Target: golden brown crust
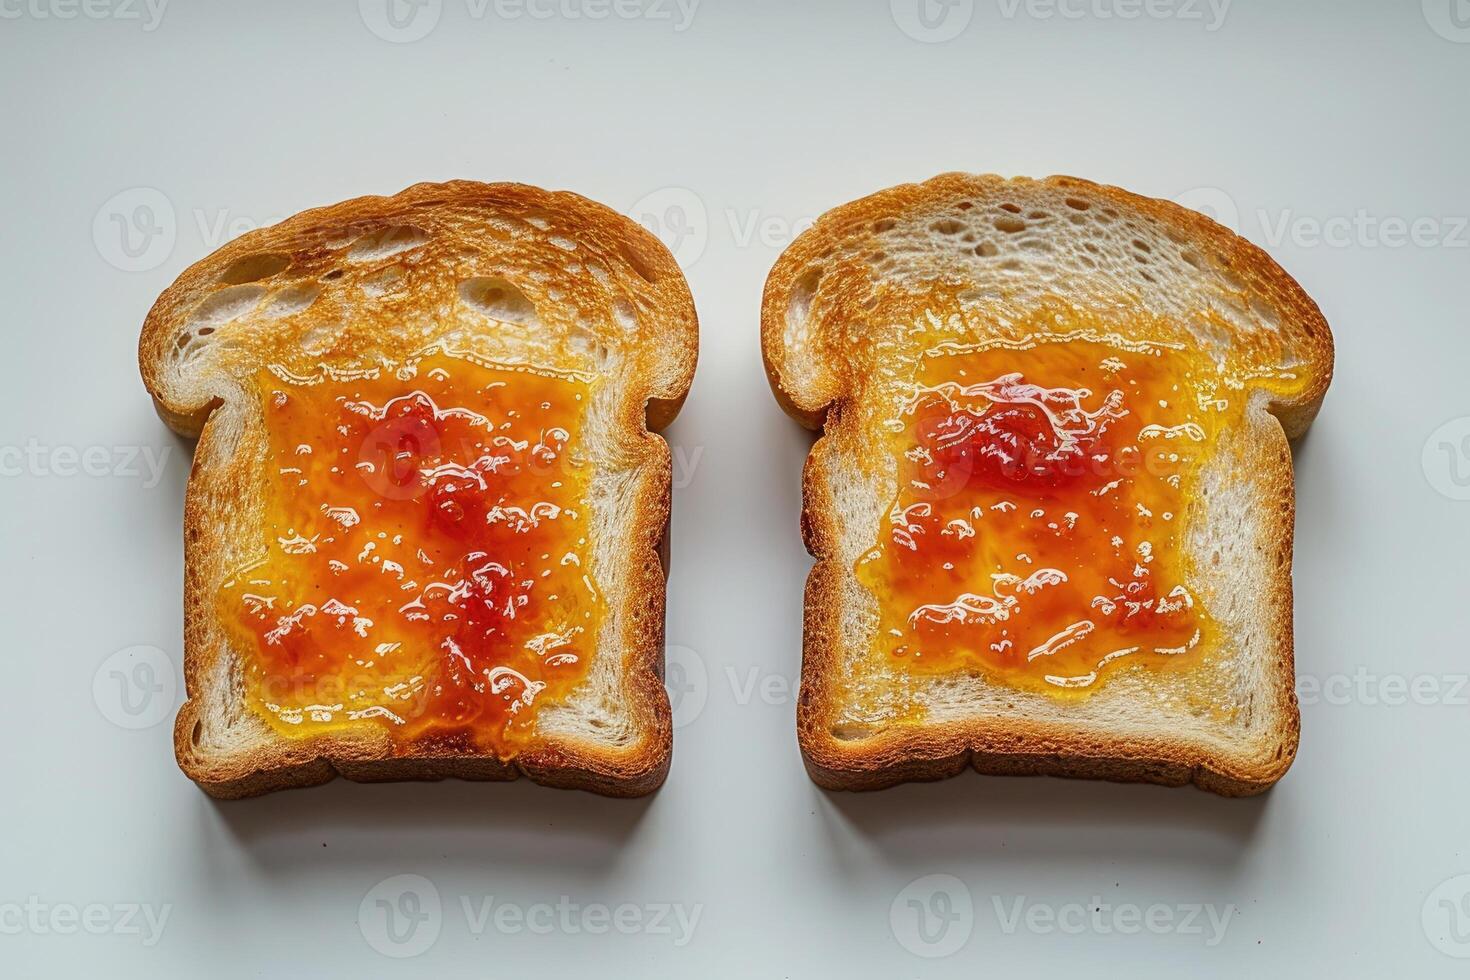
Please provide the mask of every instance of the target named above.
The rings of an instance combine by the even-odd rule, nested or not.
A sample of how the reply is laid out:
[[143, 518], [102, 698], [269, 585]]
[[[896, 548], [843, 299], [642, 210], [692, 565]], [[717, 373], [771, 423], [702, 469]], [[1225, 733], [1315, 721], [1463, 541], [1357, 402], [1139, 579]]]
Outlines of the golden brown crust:
[[[185, 503], [185, 677], [188, 696], [174, 727], [179, 766], [205, 790], [218, 798], [240, 798], [286, 788], [315, 785], [339, 776], [359, 781], [454, 778], [509, 781], [523, 775], [539, 783], [618, 796], [639, 796], [657, 789], [667, 774], [672, 752], [672, 722], [662, 681], [665, 577], [657, 552], [668, 523], [671, 474], [669, 446], [653, 432], [672, 422], [689, 388], [697, 352], [697, 327], [692, 299], [672, 255], [638, 223], [577, 195], [520, 185], [461, 182], [416, 185], [395, 196], [361, 198], [306, 212], [233, 241], [187, 270], [159, 298], [144, 324], [139, 348], [142, 375], [162, 418], [178, 433], [200, 437]], [[619, 588], [606, 590], [621, 622], [623, 692], [638, 739], [623, 748], [567, 737], [540, 737], [509, 763], [458, 744], [417, 745], [406, 755], [382, 729], [296, 738], [267, 737], [249, 752], [221, 756], [198, 744], [203, 696], [228, 653], [211, 602], [218, 585], [216, 571], [242, 488], [259, 479], [251, 453], [240, 451], [242, 406], [234, 405], [228, 432], [220, 430], [221, 408], [241, 395], [228, 376], [179, 379], [175, 338], [202, 301], [231, 280], [231, 270], [256, 256], [286, 254], [295, 282], [326, 282], [344, 274], [332, 268], [343, 248], [327, 244], [396, 224], [453, 237], [458, 247], [490, 233], [500, 216], [531, 220], [578, 237], [637, 310], [637, 335], [627, 340], [639, 369], [617, 411], [627, 464], [639, 473]], [[286, 319], [276, 343], [291, 346], [302, 331]], [[430, 244], [422, 262], [441, 259]], [[420, 310], [430, 320], [442, 311]]]
[[[1332, 375], [1332, 337], [1318, 307], [1286, 272], [1260, 249], [1203, 216], [1174, 204], [1070, 177], [1007, 180], [991, 175], [944, 174], [924, 183], [894, 187], [828, 211], [781, 256], [767, 280], [762, 303], [762, 352], [772, 390], [786, 412], [807, 427], [826, 430], [811, 450], [803, 475], [802, 537], [816, 560], [805, 589], [803, 657], [797, 725], [804, 760], [812, 780], [827, 789], [871, 790], [907, 781], [943, 779], [971, 767], [990, 774], [1053, 775], [1197, 786], [1225, 796], [1248, 796], [1269, 789], [1291, 765], [1300, 735], [1293, 666], [1291, 572], [1294, 484], [1288, 441], [1304, 432], [1320, 407]], [[1252, 425], [1260, 446], [1252, 455], [1260, 508], [1278, 516], [1269, 539], [1272, 552], [1258, 559], [1269, 567], [1269, 594], [1260, 598], [1270, 608], [1273, 633], [1268, 689], [1258, 693], [1272, 700], [1282, 720], [1273, 755], [1250, 760], [1167, 737], [1142, 738], [1013, 716], [957, 722], [897, 725], [847, 741], [834, 736], [835, 690], [841, 659], [842, 565], [837, 553], [845, 516], [831, 492], [830, 468], [837, 465], [830, 439], [843, 428], [854, 393], [835, 365], [804, 373], [788, 365], [787, 314], [810, 264], [862, 251], [874, 223], [962, 198], [983, 202], [1007, 188], [1061, 187], [1157, 220], [1211, 259], [1248, 294], [1264, 297], [1280, 311], [1286, 346], [1297, 352], [1303, 384], [1288, 398], [1275, 399]], [[861, 317], [856, 301], [864, 292], [843, 282], [825, 316], [833, 319]], [[864, 274], [849, 268], [839, 273], [850, 278]]]

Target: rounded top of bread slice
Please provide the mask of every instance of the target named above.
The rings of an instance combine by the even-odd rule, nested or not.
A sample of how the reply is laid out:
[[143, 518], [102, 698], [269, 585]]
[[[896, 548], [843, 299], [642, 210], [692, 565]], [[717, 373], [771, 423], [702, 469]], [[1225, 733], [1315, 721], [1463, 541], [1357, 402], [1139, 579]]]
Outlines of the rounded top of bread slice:
[[298, 375], [371, 369], [438, 347], [463, 356], [549, 370], [593, 374], [613, 363], [636, 379], [631, 397], [648, 404], [648, 422], [655, 430], [672, 419], [690, 384], [697, 346], [695, 310], [685, 281], [667, 248], [634, 220], [576, 194], [511, 183], [421, 183], [390, 197], [366, 197], [300, 213], [278, 224], [245, 234], [190, 267], [159, 297], [144, 324], [139, 357], [146, 385], [172, 428], [196, 436], [212, 406], [231, 395], [244, 378], [269, 365]]
[[768, 279], [762, 304], [762, 344], [772, 386], [786, 410], [807, 425], [818, 426], [829, 403], [850, 396], [861, 372], [844, 353], [890, 325], [960, 312], [998, 329], [1057, 303], [1124, 334], [1142, 320], [1168, 320], [1182, 327], [1202, 348], [1221, 356], [1229, 349], [1269, 371], [1294, 373], [1303, 382], [1271, 406], [1293, 437], [1306, 427], [1330, 380], [1333, 355], [1331, 332], [1315, 302], [1265, 252], [1207, 217], [1177, 204], [1066, 176], [1034, 179], [948, 173], [921, 183], [894, 187], [829, 210], [782, 254]]

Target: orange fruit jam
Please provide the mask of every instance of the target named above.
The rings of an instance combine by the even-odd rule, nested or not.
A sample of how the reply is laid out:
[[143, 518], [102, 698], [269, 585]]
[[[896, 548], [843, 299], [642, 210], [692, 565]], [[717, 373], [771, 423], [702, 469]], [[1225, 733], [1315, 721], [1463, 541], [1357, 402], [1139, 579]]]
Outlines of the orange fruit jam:
[[268, 436], [262, 557], [230, 578], [219, 593], [222, 617], [246, 657], [250, 700], [276, 730], [304, 734], [367, 724], [385, 727], [402, 748], [429, 738], [450, 738], [508, 759], [532, 739], [538, 707], [562, 698], [585, 676], [596, 642], [604, 604], [589, 572], [588, 466], [578, 449], [591, 388], [575, 377], [488, 366], [438, 353], [361, 377], [293, 381], [285, 371], [262, 371], [255, 380]]
[[874, 546], [855, 563], [857, 578], [879, 598], [878, 645], [913, 672], [932, 674], [975, 669], [1016, 688], [1078, 694], [1094, 689], [1120, 662], [1165, 662], [1197, 647], [1210, 628], [1207, 614], [1192, 588], [1183, 537], [1200, 468], [1227, 409], [1219, 371], [1210, 360], [1181, 346], [1080, 335], [927, 353], [885, 425], [884, 440], [897, 465], [898, 488]]

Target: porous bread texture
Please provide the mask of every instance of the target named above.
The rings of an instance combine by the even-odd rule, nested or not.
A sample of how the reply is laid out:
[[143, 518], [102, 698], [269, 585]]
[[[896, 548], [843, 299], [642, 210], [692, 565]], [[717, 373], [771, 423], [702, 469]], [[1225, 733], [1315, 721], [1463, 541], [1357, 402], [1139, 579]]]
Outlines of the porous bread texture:
[[[922, 184], [896, 187], [829, 211], [782, 255], [769, 276], [762, 306], [762, 346], [773, 391], [790, 415], [821, 432], [804, 474], [802, 528], [816, 561], [807, 585], [799, 735], [809, 772], [823, 787], [861, 789], [953, 775], [970, 766], [989, 773], [1072, 775], [1200, 786], [1230, 796], [1268, 789], [1289, 767], [1299, 741], [1291, 630], [1292, 466], [1287, 440], [1303, 432], [1319, 408], [1332, 371], [1332, 338], [1318, 307], [1266, 254], [1203, 216], [1173, 204], [1066, 176], [1037, 180], [947, 173]], [[882, 407], [936, 338], [972, 342], [1069, 331], [1078, 325], [1134, 340], [1178, 337], [1244, 379], [1245, 411], [1237, 428], [1222, 432], [1199, 476], [1199, 498], [1186, 529], [1186, 549], [1198, 580], [1190, 583], [1219, 627], [1217, 641], [1165, 669], [1127, 664], [1083, 699], [1014, 690], [973, 671], [929, 678], [910, 674], [873, 651], [879, 601], [853, 575], [853, 563], [873, 544], [896, 488], [896, 466], [877, 436]]]
[[[581, 196], [520, 185], [461, 182], [416, 185], [395, 196], [361, 198], [304, 213], [235, 240], [185, 271], [160, 297], [145, 322], [139, 350], [143, 376], [162, 417], [181, 435], [200, 436], [186, 498], [185, 671], [188, 700], [179, 713], [174, 741], [180, 765], [205, 791], [227, 799], [332, 779], [517, 778], [617, 795], [639, 795], [656, 789], [667, 773], [673, 737], [663, 675], [664, 573], [657, 550], [668, 520], [671, 466], [668, 445], [654, 433], [674, 419], [691, 382], [697, 351], [697, 323], [691, 296], [672, 255], [640, 225]], [[448, 739], [404, 751], [373, 723], [321, 735], [282, 738], [246, 703], [244, 663], [217, 619], [215, 600], [222, 581], [262, 549], [267, 435], [252, 378], [268, 365], [308, 378], [401, 363], [432, 348], [495, 364], [577, 374], [594, 380], [581, 449], [590, 468], [591, 549], [589, 570], [608, 606], [587, 676], [563, 703], [542, 705], [532, 745], [508, 763]]]

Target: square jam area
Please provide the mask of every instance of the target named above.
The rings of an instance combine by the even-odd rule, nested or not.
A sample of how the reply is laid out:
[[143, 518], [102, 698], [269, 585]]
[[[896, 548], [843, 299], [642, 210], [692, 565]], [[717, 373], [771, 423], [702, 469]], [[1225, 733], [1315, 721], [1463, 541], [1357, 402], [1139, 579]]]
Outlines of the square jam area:
[[1194, 588], [1184, 535], [1198, 495], [1199, 471], [1232, 407], [1221, 372], [1214, 362], [1184, 345], [1128, 342], [1116, 337], [1069, 336], [976, 347], [951, 347], [928, 353], [884, 420], [882, 441], [896, 463], [898, 488], [873, 547], [856, 561], [856, 578], [878, 598], [878, 649], [916, 674], [978, 671], [1015, 688], [1079, 697], [1095, 689], [1125, 664], [1185, 662], [1210, 634], [1210, 620]]
[[402, 748], [439, 738], [510, 758], [533, 737], [538, 707], [564, 697], [586, 674], [603, 614], [603, 601], [589, 573], [588, 467], [580, 446], [591, 388], [579, 378], [485, 365], [436, 353], [406, 366], [385, 368], [365, 377], [289, 381], [285, 372], [264, 371], [255, 379], [268, 438], [261, 558], [235, 574], [220, 590], [221, 616], [246, 659], [249, 700], [277, 731], [307, 735], [367, 725], [384, 726]]

